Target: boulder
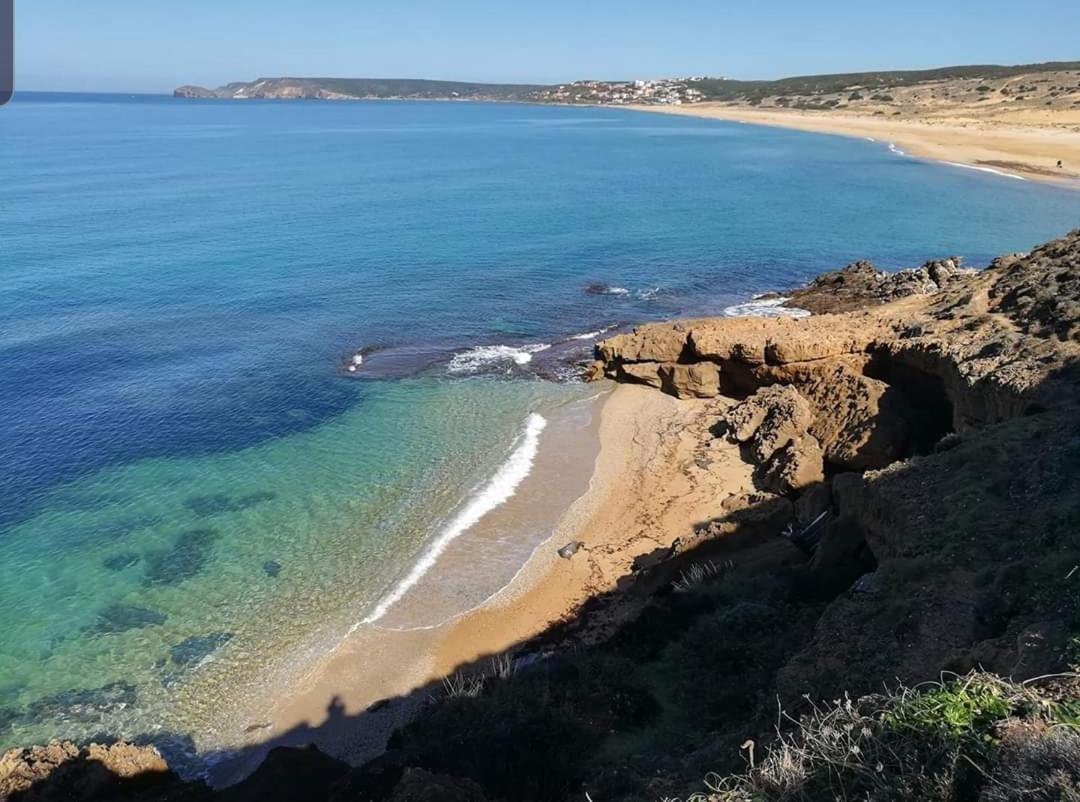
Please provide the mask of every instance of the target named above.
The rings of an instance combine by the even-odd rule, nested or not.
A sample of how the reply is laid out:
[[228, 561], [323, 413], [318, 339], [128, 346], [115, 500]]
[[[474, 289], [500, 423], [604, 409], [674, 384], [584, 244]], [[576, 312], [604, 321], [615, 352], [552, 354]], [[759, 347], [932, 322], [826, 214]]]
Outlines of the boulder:
[[779, 494], [787, 495], [820, 483], [824, 482], [823, 455], [820, 446], [812, 435], [805, 434], [788, 441], [786, 445], [776, 450], [766, 465], [762, 481], [765, 488]]
[[621, 364], [618, 369], [618, 378], [622, 381], [641, 384], [660, 389], [663, 383], [660, 374], [660, 364], [655, 362]]
[[603, 380], [605, 376], [606, 363], [601, 360], [594, 360], [587, 365], [584, 369], [582, 375], [583, 380], [587, 382], [595, 382]]
[[804, 435], [813, 423], [813, 411], [806, 399], [793, 386], [773, 385], [759, 390], [753, 395], [728, 410], [722, 419], [726, 425], [728, 438], [737, 443], [749, 443], [754, 460], [759, 463], [764, 463], [779, 449]]
[[711, 363], [698, 363], [693, 365], [671, 364], [661, 365], [658, 370], [664, 391], [681, 399], [690, 398], [711, 398], [720, 395], [720, 367]]

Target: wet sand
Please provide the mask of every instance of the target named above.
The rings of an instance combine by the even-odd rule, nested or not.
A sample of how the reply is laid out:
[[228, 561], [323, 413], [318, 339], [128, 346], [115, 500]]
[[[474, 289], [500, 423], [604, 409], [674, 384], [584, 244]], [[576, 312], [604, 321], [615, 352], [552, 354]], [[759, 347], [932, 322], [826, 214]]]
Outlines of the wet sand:
[[[953, 117], [901, 118], [850, 113], [752, 108], [715, 103], [678, 106], [630, 106], [636, 110], [724, 120], [876, 140], [886, 144], [891, 143], [908, 155], [1033, 180], [1052, 182], [1080, 189], [1080, 111], [1013, 113], [1008, 119]], [[1063, 162], [1063, 168], [1056, 167], [1059, 160]]]
[[[392, 730], [407, 720], [426, 699], [429, 692], [409, 693], [454, 672], [459, 666], [520, 644], [573, 615], [592, 596], [612, 589], [628, 573], [634, 558], [689, 534], [694, 525], [717, 515], [724, 497], [750, 489], [752, 469], [741, 460], [737, 448], [708, 435], [707, 429], [730, 402], [725, 399], [679, 401], [649, 388], [621, 385], [606, 395], [591, 427], [546, 431], [533, 473], [514, 497], [462, 538], [464, 551], [433, 567], [437, 585], [450, 573], [468, 568], [467, 551], [500, 530], [515, 531], [539, 544], [510, 583], [470, 612], [422, 629], [401, 628], [409, 618], [424, 622], [436, 608], [457, 602], [442, 591], [427, 595], [423, 583], [377, 624], [359, 626], [335, 651], [315, 662], [299, 682], [278, 689], [264, 711], [253, 713], [246, 741], [250, 748], [241, 760], [221, 764], [211, 777], [216, 785], [234, 782], [254, 769], [270, 745], [314, 743], [329, 754], [356, 764], [379, 754]], [[569, 561], [557, 557], [558, 547], [577, 540], [585, 546]], [[407, 700], [388, 705], [375, 703], [408, 696]], [[541, 531], [546, 514], [553, 523]]]

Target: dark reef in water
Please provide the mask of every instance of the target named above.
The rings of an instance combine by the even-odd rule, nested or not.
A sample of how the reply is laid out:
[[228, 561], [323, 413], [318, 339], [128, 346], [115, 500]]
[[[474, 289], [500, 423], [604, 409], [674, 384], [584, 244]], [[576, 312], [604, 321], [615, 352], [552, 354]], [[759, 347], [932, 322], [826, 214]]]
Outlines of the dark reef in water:
[[141, 556], [137, 553], [133, 552], [124, 552], [104, 559], [102, 564], [108, 571], [119, 572], [137, 564], [141, 560]]
[[165, 614], [158, 611], [134, 605], [120, 604], [114, 604], [99, 612], [97, 622], [87, 629], [92, 634], [112, 634], [164, 624], [167, 619]]
[[191, 511], [198, 517], [208, 517], [223, 513], [242, 511], [276, 498], [276, 493], [265, 491], [261, 491], [236, 497], [223, 493], [188, 497], [183, 503], [184, 507]]
[[34, 724], [46, 721], [63, 721], [79, 723], [92, 723], [103, 720], [108, 715], [136, 703], [137, 693], [135, 686], [125, 682], [117, 681], [93, 689], [72, 689], [41, 697], [20, 710], [13, 708], [0, 709], [0, 730], [23, 724]]
[[173, 664], [180, 666], [190, 666], [198, 664], [232, 640], [234, 634], [227, 632], [216, 632], [206, 635], [189, 637], [170, 649], [170, 657]]
[[219, 536], [217, 530], [206, 528], [184, 532], [178, 536], [173, 546], [164, 550], [152, 552], [146, 556], [147, 566], [143, 581], [143, 585], [174, 585], [196, 576], [204, 569], [212, 554], [213, 546]]

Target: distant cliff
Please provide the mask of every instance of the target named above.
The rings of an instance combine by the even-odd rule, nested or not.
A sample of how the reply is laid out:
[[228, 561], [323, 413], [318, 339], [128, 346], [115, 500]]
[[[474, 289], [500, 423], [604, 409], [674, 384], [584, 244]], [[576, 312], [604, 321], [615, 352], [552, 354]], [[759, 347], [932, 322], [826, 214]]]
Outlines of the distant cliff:
[[543, 87], [535, 85], [513, 84], [487, 84], [445, 81], [400, 79], [284, 78], [262, 78], [248, 82], [235, 82], [213, 89], [190, 85], [181, 86], [173, 92], [176, 97], [200, 99], [309, 99], [332, 100], [389, 99], [462, 100], [529, 100]]

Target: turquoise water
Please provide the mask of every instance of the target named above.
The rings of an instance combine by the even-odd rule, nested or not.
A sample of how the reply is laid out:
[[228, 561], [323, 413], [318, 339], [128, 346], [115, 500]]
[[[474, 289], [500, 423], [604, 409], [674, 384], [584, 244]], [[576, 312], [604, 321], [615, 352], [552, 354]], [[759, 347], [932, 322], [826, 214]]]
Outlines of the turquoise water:
[[[1027, 249], [1080, 223], [1080, 193], [902, 158], [880, 143], [613, 110], [435, 103], [204, 103], [158, 98], [26, 96], [0, 111], [0, 465], [0, 747], [55, 736], [148, 734], [201, 748], [215, 727], [216, 700], [199, 694], [210, 676], [225, 677], [238, 696], [257, 693], [260, 679], [283, 662], [300, 665], [378, 609], [437, 538], [454, 529], [510, 464], [526, 470], [530, 415], [555, 420], [590, 389], [556, 380], [591, 341], [573, 337], [625, 322], [718, 311], [761, 290], [789, 287], [860, 257], [894, 268], [956, 253], [982, 265], [998, 253]], [[354, 375], [346, 367], [360, 350], [365, 362]]]

